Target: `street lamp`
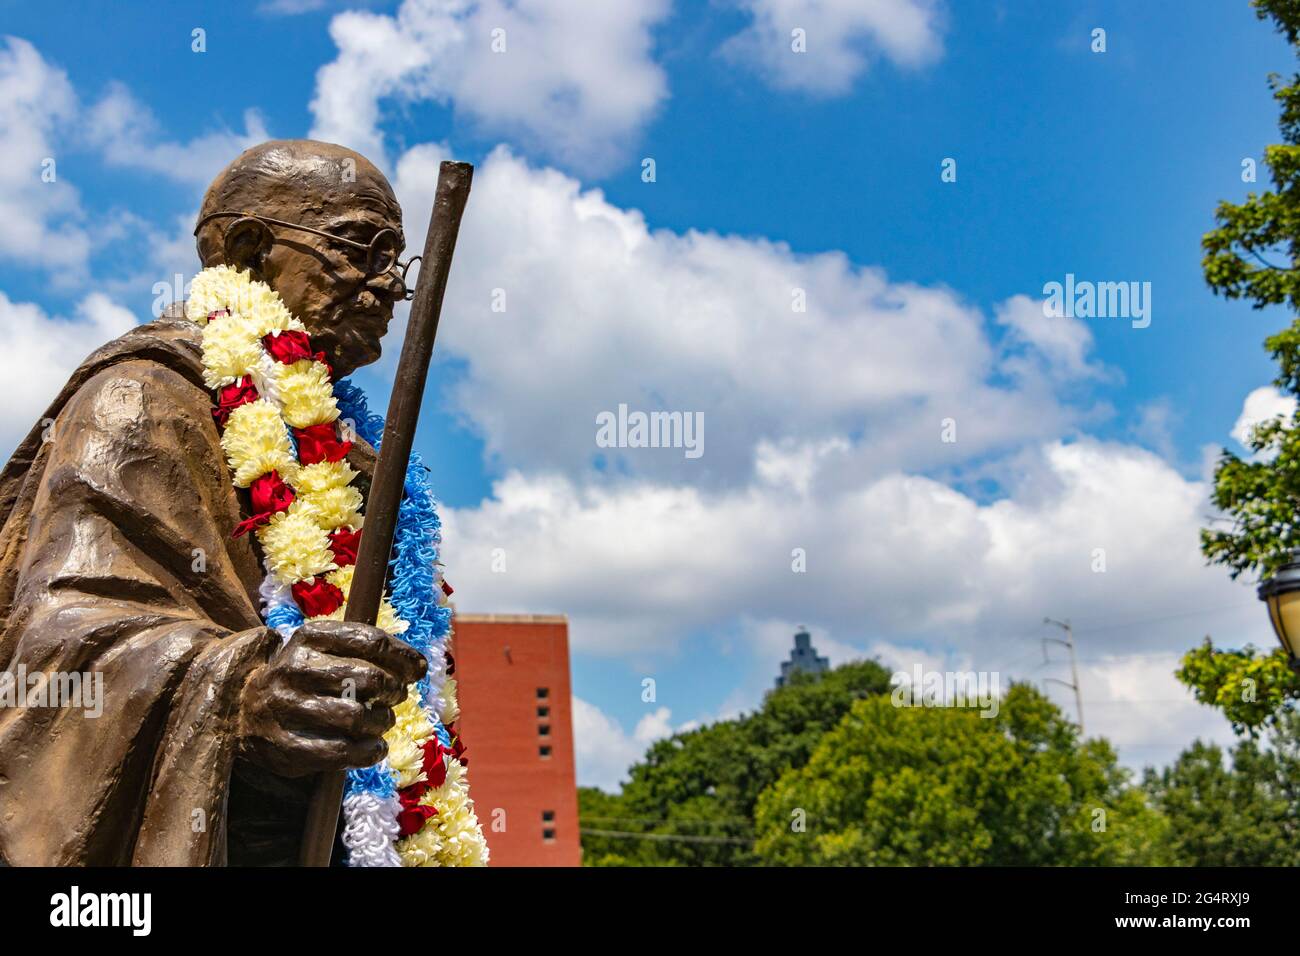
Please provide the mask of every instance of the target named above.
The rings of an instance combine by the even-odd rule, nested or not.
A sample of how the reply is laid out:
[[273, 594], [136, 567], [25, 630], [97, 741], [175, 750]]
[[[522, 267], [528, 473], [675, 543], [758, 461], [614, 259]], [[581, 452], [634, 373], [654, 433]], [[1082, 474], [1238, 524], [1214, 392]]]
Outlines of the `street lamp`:
[[1300, 657], [1297, 653], [1300, 648], [1300, 549], [1295, 549], [1290, 553], [1288, 561], [1275, 574], [1260, 583], [1257, 596], [1267, 604], [1274, 632], [1288, 656], [1288, 662], [1292, 669], [1300, 674]]

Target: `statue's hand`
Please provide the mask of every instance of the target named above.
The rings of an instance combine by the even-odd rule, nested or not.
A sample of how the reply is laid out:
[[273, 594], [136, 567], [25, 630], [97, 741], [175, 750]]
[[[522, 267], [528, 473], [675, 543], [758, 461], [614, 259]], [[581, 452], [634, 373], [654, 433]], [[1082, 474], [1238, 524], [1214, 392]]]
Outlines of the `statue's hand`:
[[393, 707], [406, 698], [408, 685], [424, 676], [427, 664], [417, 650], [372, 625], [325, 620], [304, 623], [270, 661], [253, 672], [244, 687], [240, 711], [241, 750], [251, 761], [283, 776], [294, 777], [316, 772], [368, 766], [387, 754], [382, 736], [394, 723]]

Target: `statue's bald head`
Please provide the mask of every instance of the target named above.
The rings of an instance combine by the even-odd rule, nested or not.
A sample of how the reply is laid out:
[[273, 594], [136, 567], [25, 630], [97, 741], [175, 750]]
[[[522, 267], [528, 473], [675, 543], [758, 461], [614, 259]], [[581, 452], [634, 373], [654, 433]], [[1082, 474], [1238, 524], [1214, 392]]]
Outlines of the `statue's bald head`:
[[[258, 214], [320, 228], [321, 223], [341, 209], [360, 205], [400, 219], [400, 207], [386, 177], [365, 157], [340, 145], [311, 140], [274, 140], [254, 146], [241, 154], [216, 177], [207, 190], [198, 217], [199, 222], [216, 212], [234, 211]], [[221, 238], [230, 220], [212, 219], [197, 234], [199, 256], [205, 266], [219, 264], [222, 260]]]
[[342, 375], [379, 357], [378, 341], [391, 318], [393, 305], [401, 296], [401, 285], [391, 274], [367, 276], [364, 255], [348, 244], [274, 223], [263, 223], [244, 217], [264, 217], [302, 226], [365, 245], [382, 229], [393, 229], [402, 240], [401, 208], [387, 179], [368, 159], [343, 146], [310, 140], [277, 140], [249, 148], [225, 168], [210, 185], [200, 210], [196, 235], [198, 255], [205, 268], [223, 264], [249, 270], [276, 289], [289, 309], [306, 324], [315, 344], [326, 350]]

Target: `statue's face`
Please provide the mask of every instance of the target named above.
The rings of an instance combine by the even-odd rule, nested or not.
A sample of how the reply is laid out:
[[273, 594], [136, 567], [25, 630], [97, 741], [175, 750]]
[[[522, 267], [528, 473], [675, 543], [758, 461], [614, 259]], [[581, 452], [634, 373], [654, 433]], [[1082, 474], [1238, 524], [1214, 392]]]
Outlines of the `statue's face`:
[[[289, 310], [305, 324], [314, 347], [324, 351], [338, 378], [380, 358], [380, 343], [404, 290], [400, 279], [395, 274], [367, 275], [367, 253], [343, 243], [298, 230], [271, 225], [274, 241], [256, 270], [279, 294]], [[404, 245], [400, 210], [385, 179], [375, 169], [358, 168], [355, 183], [266, 211], [265, 215], [308, 226], [367, 246], [379, 230], [392, 229]]]

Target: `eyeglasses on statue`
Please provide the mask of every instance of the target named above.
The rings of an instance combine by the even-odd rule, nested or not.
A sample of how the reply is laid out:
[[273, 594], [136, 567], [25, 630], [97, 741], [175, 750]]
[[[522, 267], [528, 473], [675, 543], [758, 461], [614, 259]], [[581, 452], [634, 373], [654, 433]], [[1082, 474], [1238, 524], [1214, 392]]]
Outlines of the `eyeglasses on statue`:
[[231, 211], [219, 211], [204, 216], [197, 224], [194, 231], [195, 236], [205, 224], [216, 218], [235, 218], [239, 220], [251, 220], [270, 226], [276, 226], [299, 230], [365, 252], [367, 278], [393, 273], [401, 285], [401, 298], [409, 300], [414, 297], [414, 290], [406, 283], [409, 268], [423, 257], [416, 256], [404, 262], [399, 259], [402, 244], [397, 232], [390, 228], [384, 228], [375, 233], [369, 243], [364, 243], [308, 226], [251, 213]]

